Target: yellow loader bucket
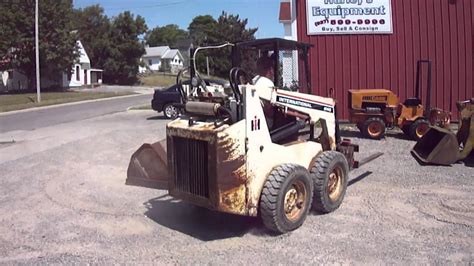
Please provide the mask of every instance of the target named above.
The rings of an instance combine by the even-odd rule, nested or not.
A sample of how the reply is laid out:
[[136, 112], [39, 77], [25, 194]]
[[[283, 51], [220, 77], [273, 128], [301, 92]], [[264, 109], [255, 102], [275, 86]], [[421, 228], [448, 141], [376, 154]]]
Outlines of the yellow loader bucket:
[[128, 167], [126, 183], [128, 185], [160, 189], [168, 189], [169, 174], [167, 164], [166, 139], [152, 144], [143, 144], [132, 156]]
[[440, 127], [432, 126], [425, 134], [417, 143], [412, 150], [412, 154], [423, 163], [429, 164], [446, 165], [450, 165], [456, 162], [461, 159], [459, 156], [459, 146], [457, 138], [455, 134], [448, 130]]

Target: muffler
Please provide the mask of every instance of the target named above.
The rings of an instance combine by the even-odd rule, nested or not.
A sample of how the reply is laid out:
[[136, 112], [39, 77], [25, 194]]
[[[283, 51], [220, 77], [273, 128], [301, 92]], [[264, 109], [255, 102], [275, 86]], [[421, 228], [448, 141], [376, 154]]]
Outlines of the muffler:
[[152, 144], [143, 144], [132, 156], [128, 167], [127, 174], [126, 184], [136, 186], [159, 189], [168, 189], [169, 172], [168, 171], [167, 165], [166, 138], [160, 141]]
[[411, 151], [414, 156], [422, 162], [428, 164], [446, 165], [450, 165], [460, 160], [460, 153], [458, 141], [454, 133], [446, 129], [435, 126], [431, 126], [429, 130], [425, 134], [417, 143]]

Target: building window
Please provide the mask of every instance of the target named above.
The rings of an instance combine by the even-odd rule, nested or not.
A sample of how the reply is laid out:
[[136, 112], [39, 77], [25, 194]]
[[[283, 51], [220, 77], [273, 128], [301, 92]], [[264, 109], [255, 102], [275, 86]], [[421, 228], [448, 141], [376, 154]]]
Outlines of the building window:
[[80, 81], [80, 67], [78, 66], [76, 66], [75, 75], [76, 73], [76, 80], [79, 81]]
[[149, 66], [150, 65], [152, 65], [152, 60], [150, 58], [148, 61]]
[[11, 71], [8, 71], [8, 79], [12, 80], [13, 78], [13, 70], [9, 70]]

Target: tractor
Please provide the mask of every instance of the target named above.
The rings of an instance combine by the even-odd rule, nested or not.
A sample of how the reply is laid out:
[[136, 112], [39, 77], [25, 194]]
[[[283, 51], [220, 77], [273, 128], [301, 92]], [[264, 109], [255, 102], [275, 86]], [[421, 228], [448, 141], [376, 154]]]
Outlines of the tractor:
[[[430, 104], [431, 92], [431, 61], [423, 60], [417, 62], [417, 69], [416, 96], [413, 98], [408, 98], [402, 103], [399, 102], [398, 96], [391, 91], [386, 89], [371, 89], [349, 90], [349, 102], [350, 122], [355, 124], [361, 133], [366, 137], [372, 139], [380, 139], [384, 137], [387, 128], [399, 127], [405, 135], [414, 140], [419, 140], [427, 131], [430, 125], [436, 125], [444, 128], [448, 128], [450, 123], [450, 113], [437, 108], [432, 108]], [[420, 75], [422, 64], [428, 64], [428, 79], [426, 105], [422, 105], [420, 87]]]
[[[223, 46], [198, 48], [191, 52], [191, 83], [196, 91], [195, 97], [188, 97], [183, 93], [183, 101], [175, 106], [181, 110], [181, 116], [166, 125], [166, 138], [153, 144], [144, 144], [133, 154], [128, 168], [126, 184], [165, 189], [174, 198], [202, 207], [217, 211], [246, 216], [260, 217], [267, 228], [277, 233], [284, 233], [297, 229], [302, 225], [311, 209], [321, 213], [330, 213], [339, 208], [345, 196], [350, 171], [380, 156], [378, 152], [360, 161], [355, 161], [354, 154], [360, 148], [349, 140], [341, 138], [336, 114], [337, 105], [334, 99], [280, 89], [272, 85], [271, 78], [258, 78], [235, 66], [229, 71], [230, 93], [224, 96], [205, 93], [201, 76], [194, 67], [197, 52], [201, 50], [223, 48]], [[234, 62], [238, 62], [241, 53], [246, 50], [259, 51], [256, 55], [271, 55], [277, 63], [280, 50], [296, 51], [305, 58], [312, 45], [283, 39], [261, 39], [253, 41], [227, 44], [232, 47]]]

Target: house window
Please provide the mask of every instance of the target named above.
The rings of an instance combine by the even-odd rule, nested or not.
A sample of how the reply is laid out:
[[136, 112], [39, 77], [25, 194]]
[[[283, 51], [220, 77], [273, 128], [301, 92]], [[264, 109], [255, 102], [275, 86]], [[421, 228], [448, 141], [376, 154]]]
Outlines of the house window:
[[12, 70], [8, 71], [9, 76], [8, 74], [8, 79], [12, 80], [13, 78], [13, 70]]
[[150, 58], [148, 61], [149, 66], [150, 65], [152, 65], [152, 60]]
[[80, 67], [78, 66], [76, 66], [75, 75], [76, 73], [76, 80], [79, 81], [80, 81]]

